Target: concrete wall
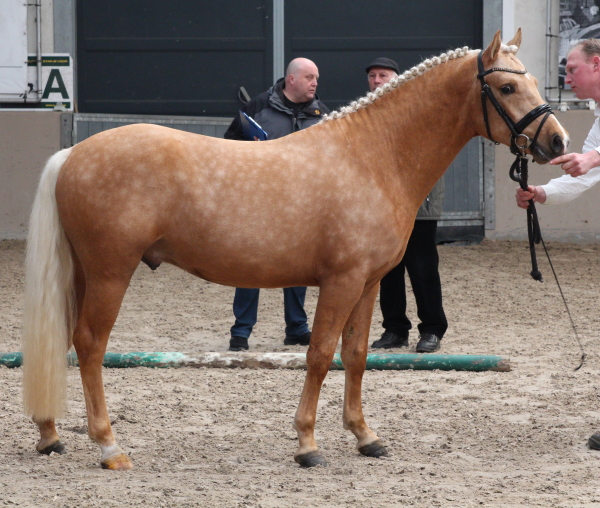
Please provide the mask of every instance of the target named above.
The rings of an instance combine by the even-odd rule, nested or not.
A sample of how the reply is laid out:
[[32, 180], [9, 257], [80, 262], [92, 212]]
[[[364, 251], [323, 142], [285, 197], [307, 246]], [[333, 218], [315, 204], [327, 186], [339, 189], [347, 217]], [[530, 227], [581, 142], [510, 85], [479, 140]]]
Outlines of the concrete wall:
[[31, 206], [40, 173], [48, 157], [60, 149], [60, 121], [61, 113], [45, 111], [0, 111], [0, 239], [22, 239], [26, 237]]

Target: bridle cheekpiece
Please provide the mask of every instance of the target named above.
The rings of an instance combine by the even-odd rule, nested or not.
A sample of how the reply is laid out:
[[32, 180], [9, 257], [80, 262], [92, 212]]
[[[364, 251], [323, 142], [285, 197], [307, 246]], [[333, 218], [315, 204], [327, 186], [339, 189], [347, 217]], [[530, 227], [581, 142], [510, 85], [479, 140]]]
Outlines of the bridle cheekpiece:
[[[499, 144], [492, 136], [489, 123], [486, 100], [490, 101], [511, 132], [511, 151], [514, 155], [521, 156], [525, 156], [525, 150], [530, 149], [536, 144], [538, 136], [543, 126], [549, 115], [553, 113], [550, 105], [544, 104], [538, 106], [524, 116], [521, 120], [516, 123], [511, 119], [495, 97], [490, 87], [485, 80], [485, 76], [494, 72], [507, 72], [517, 74], [526, 74], [528, 70], [516, 70], [508, 68], [502, 68], [498, 67], [485, 70], [483, 65], [482, 56], [482, 50], [477, 56], [478, 66], [478, 73], [477, 78], [481, 82], [482, 90], [481, 94], [483, 114], [488, 136], [494, 143]], [[545, 114], [532, 140], [527, 136], [523, 132], [527, 126], [540, 116]], [[523, 145], [518, 143], [518, 139], [525, 140]]]

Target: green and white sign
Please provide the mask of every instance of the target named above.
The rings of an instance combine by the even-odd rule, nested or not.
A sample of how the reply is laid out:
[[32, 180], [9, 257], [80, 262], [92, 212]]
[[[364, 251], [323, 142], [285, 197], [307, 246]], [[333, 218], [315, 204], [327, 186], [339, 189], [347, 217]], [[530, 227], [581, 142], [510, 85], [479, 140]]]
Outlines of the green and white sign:
[[[31, 107], [36, 107], [52, 109], [62, 104], [65, 110], [73, 110], [73, 70], [72, 59], [69, 54], [60, 54], [47, 54], [42, 56], [42, 82], [39, 88], [42, 94], [40, 103], [31, 102]], [[28, 75], [29, 83], [34, 83], [34, 88], [37, 81], [37, 64], [35, 55], [28, 55]]]

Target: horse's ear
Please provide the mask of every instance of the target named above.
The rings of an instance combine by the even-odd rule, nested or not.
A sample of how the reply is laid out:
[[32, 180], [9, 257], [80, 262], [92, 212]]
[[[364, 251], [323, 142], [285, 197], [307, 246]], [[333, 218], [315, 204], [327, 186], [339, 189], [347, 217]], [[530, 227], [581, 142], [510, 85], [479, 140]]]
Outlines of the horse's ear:
[[522, 40], [522, 37], [521, 28], [519, 28], [516, 33], [512, 40], [506, 44], [510, 46], [513, 45], [519, 48]]
[[495, 60], [502, 44], [500, 34], [500, 30], [498, 30], [495, 35], [492, 41], [489, 45], [483, 52], [482, 59], [484, 66], [488, 65]]

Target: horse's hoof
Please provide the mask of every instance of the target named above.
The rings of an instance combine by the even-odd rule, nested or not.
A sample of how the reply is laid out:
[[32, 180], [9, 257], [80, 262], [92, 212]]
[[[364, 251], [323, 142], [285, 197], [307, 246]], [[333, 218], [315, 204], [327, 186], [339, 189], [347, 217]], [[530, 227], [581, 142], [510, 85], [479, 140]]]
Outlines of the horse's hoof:
[[59, 454], [66, 454], [66, 452], [64, 444], [59, 440], [51, 444], [40, 450], [40, 449], [36, 450], [41, 454], [49, 455], [53, 452]]
[[590, 449], [599, 450], [600, 450], [600, 433], [594, 433], [588, 440], [588, 445]]
[[119, 470], [129, 470], [133, 468], [133, 465], [130, 460], [125, 454], [121, 453], [107, 459], [101, 463], [102, 469]]
[[369, 444], [362, 446], [357, 450], [363, 455], [370, 457], [378, 458], [388, 456], [388, 450], [383, 444], [381, 440], [377, 440]]
[[312, 467], [319, 466], [327, 467], [327, 463], [323, 456], [317, 451], [313, 451], [307, 453], [295, 456], [294, 459], [302, 467], [308, 468]]

